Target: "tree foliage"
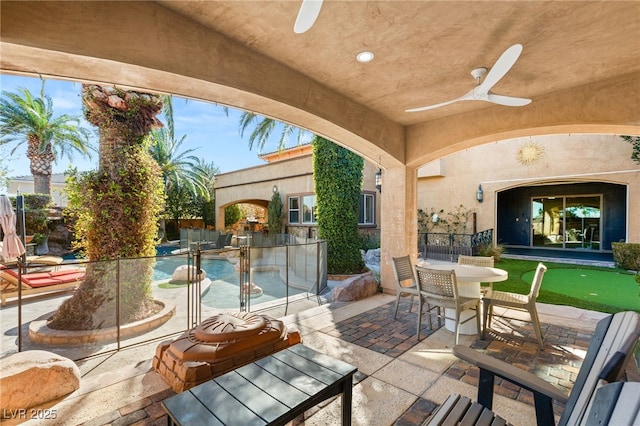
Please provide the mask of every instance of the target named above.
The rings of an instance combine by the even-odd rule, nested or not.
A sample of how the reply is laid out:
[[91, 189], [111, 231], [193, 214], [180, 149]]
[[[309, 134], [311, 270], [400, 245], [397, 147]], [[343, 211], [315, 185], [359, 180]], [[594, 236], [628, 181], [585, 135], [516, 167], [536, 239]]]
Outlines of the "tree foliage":
[[240, 208], [238, 204], [233, 204], [225, 208], [225, 228], [230, 227], [236, 223], [240, 220], [242, 215]]
[[[151, 141], [150, 151], [151, 155], [156, 161], [161, 169], [166, 192], [181, 193], [183, 187], [194, 196], [202, 197], [207, 201], [210, 197], [210, 192], [207, 183], [206, 171], [200, 168], [200, 160], [195, 154], [196, 148], [182, 150], [182, 145], [186, 140], [186, 134], [179, 139], [175, 137], [172, 101], [171, 96], [164, 96], [163, 101], [163, 111], [167, 123], [166, 127], [151, 130], [149, 137]], [[172, 200], [168, 200], [169, 205]]]
[[284, 149], [290, 139], [295, 135], [298, 145], [302, 144], [305, 140], [309, 138], [311, 134], [307, 131], [289, 124], [265, 117], [249, 112], [243, 112], [240, 118], [240, 128], [241, 138], [246, 130], [252, 126], [255, 126], [249, 136], [249, 149], [252, 149], [254, 143], [257, 143], [259, 149], [261, 150], [271, 137], [274, 132], [280, 130], [278, 142], [278, 149]]
[[328, 272], [336, 274], [349, 274], [360, 273], [365, 269], [360, 250], [361, 239], [359, 235], [358, 220], [358, 209], [361, 190], [364, 161], [360, 156], [324, 138], [316, 137], [313, 142], [314, 159], [313, 163], [315, 186], [317, 198], [317, 216], [319, 237], [327, 241], [327, 252]]
[[640, 164], [640, 136], [634, 136], [625, 135], [621, 136], [621, 138], [626, 141], [632, 144], [633, 148], [631, 159], [635, 162], [639, 164]]
[[206, 199], [203, 197], [196, 197], [194, 202], [199, 212], [199, 216], [202, 217], [205, 227], [215, 225], [215, 202], [214, 198], [215, 190], [215, 184], [216, 182], [215, 175], [219, 173], [219, 168], [212, 162], [207, 162], [199, 158], [198, 163], [198, 167], [201, 172], [201, 178], [209, 193], [209, 197]]
[[268, 228], [270, 234], [278, 234], [283, 233], [284, 227], [284, 223], [285, 213], [284, 206], [280, 194], [277, 190], [276, 192], [274, 192], [268, 205]]
[[72, 153], [79, 153], [82, 157], [90, 158], [89, 132], [80, 126], [80, 118], [66, 114], [55, 117], [51, 97], [44, 95], [44, 80], [43, 89], [39, 97], [34, 97], [32, 93], [24, 87], [14, 93], [3, 91], [0, 100], [0, 145], [15, 142], [14, 146], [11, 152], [12, 156], [17, 149], [25, 143], [27, 144], [27, 156], [30, 161], [30, 170], [34, 178], [34, 192], [51, 195], [51, 184], [52, 164], [62, 157], [72, 158]]

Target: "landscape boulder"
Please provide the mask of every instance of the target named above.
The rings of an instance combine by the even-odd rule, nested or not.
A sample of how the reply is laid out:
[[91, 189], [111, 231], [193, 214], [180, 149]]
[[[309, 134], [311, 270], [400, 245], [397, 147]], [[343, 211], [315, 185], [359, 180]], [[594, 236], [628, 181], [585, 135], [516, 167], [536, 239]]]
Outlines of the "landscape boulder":
[[333, 289], [333, 301], [343, 302], [360, 300], [371, 296], [375, 294], [379, 291], [378, 287], [378, 283], [371, 271], [366, 273], [357, 275], [345, 279]]
[[[194, 280], [196, 271], [195, 266], [191, 265], [181, 265], [174, 270], [171, 281], [174, 282], [185, 282], [189, 279]], [[203, 281], [206, 277], [206, 271], [201, 269], [199, 276], [197, 281]]]
[[69, 359], [51, 352], [36, 350], [17, 353], [0, 359], [0, 410], [5, 413], [20, 410], [24, 410], [50, 402], [72, 393], [80, 387], [80, 371], [76, 364]]

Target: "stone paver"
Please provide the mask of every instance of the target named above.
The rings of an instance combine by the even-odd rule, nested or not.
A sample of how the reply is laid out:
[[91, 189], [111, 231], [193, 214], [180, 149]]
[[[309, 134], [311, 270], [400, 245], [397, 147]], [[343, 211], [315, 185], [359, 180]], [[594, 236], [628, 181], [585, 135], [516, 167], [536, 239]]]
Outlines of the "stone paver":
[[[495, 317], [491, 328], [487, 332], [485, 341], [476, 340], [471, 346], [475, 349], [536, 374], [569, 393], [583, 359], [575, 353], [584, 353], [588, 346], [590, 334], [582, 330], [541, 323], [544, 340], [545, 351], [539, 351], [533, 329], [530, 323], [513, 319]], [[408, 304], [401, 305], [396, 319], [393, 318], [395, 306], [393, 302], [384, 305], [322, 329], [320, 331], [394, 358], [403, 354], [417, 344], [416, 331], [417, 315], [414, 308], [410, 314], [407, 309]], [[478, 383], [478, 368], [458, 359], [449, 368], [444, 371], [443, 375], [476, 387]], [[397, 425], [420, 425], [432, 411], [426, 408], [438, 405], [430, 400], [415, 408], [419, 401], [397, 420]], [[510, 399], [533, 405], [532, 394], [509, 382], [497, 379], [495, 392]], [[433, 321], [434, 331], [426, 328], [426, 321], [423, 316], [423, 326], [420, 337], [424, 339], [438, 330], [437, 321]], [[562, 406], [555, 405], [555, 411], [559, 416], [562, 411]], [[571, 347], [573, 351], [566, 351], [566, 347]]]

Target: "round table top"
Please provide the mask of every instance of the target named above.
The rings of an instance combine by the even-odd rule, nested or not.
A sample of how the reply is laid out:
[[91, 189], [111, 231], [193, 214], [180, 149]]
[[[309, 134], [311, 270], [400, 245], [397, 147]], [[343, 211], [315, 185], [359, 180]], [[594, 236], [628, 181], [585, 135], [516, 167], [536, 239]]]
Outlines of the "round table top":
[[430, 264], [423, 267], [430, 269], [443, 270], [455, 270], [457, 281], [464, 282], [494, 282], [505, 281], [508, 277], [508, 272], [499, 268], [483, 267], [469, 265], [447, 264]]

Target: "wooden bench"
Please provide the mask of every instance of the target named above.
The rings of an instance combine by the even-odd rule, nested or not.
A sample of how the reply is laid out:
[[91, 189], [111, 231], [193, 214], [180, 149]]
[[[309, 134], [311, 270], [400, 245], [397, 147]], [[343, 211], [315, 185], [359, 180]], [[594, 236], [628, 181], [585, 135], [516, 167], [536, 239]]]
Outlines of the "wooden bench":
[[532, 392], [534, 396], [537, 425], [542, 426], [554, 425], [555, 421], [552, 404], [554, 399], [565, 405], [564, 411], [559, 421], [560, 426], [586, 424], [597, 390], [608, 382], [614, 382], [620, 380], [626, 364], [632, 353], [640, 335], [640, 314], [633, 312], [622, 312], [603, 319], [597, 325], [570, 396], [566, 395], [554, 386], [531, 373], [461, 345], [454, 346], [453, 352], [456, 356], [480, 368], [477, 403], [459, 395], [451, 395], [433, 415], [427, 424], [431, 426], [451, 424], [469, 425], [494, 424], [507, 424], [492, 411], [494, 381], [497, 376]]
[[169, 425], [284, 425], [326, 399], [338, 395], [342, 395], [342, 425], [351, 425], [351, 406], [353, 375], [357, 370], [355, 367], [309, 348], [300, 343], [227, 373], [165, 400], [161, 403], [168, 414]]

